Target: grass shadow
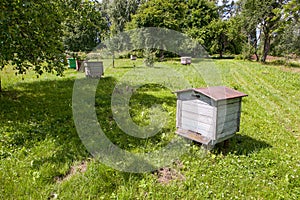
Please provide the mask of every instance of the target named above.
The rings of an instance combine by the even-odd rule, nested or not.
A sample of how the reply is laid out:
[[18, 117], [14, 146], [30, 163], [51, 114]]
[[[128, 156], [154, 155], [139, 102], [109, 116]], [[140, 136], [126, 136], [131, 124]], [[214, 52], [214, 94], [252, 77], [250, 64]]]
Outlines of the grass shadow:
[[216, 145], [214, 151], [217, 153], [221, 153], [224, 155], [230, 154], [241, 155], [249, 155], [251, 154], [267, 148], [271, 148], [273, 147], [269, 144], [263, 141], [258, 140], [249, 136], [245, 135], [236, 134], [235, 136], [231, 138]]
[[[72, 108], [72, 97], [73, 87], [75, 79], [64, 79], [39, 81], [31, 83], [21, 83], [17, 86], [22, 89], [2, 93], [0, 101], [1, 116], [0, 125], [7, 128], [3, 129], [2, 141], [4, 146], [13, 151], [13, 149], [31, 148], [37, 143], [46, 139], [53, 139], [60, 148], [62, 154], [68, 154], [76, 157], [75, 152], [83, 156], [87, 155], [77, 133], [73, 119]], [[116, 143], [125, 148], [130, 146], [136, 148], [150, 143], [155, 144], [162, 142], [161, 135], [164, 132], [171, 132], [176, 123], [169, 125], [156, 135], [148, 139], [141, 139], [132, 137], [122, 131], [114, 121], [111, 109], [111, 96], [117, 82], [115, 78], [111, 77], [100, 78], [96, 94], [96, 111], [98, 120], [110, 139]], [[173, 109], [176, 107], [176, 97], [170, 92], [165, 96], [156, 96], [146, 92], [150, 91], [158, 93], [166, 88], [161, 88], [159, 85], [152, 84], [144, 86], [134, 93], [130, 101], [132, 109], [131, 114], [135, 115], [141, 112], [145, 109], [149, 109], [155, 104], [160, 105], [164, 105]], [[9, 153], [3, 153], [2, 158], [9, 156]], [[175, 121], [175, 112], [174, 115], [171, 121]], [[145, 119], [141, 119], [142, 124]]]
[[[74, 78], [62, 78], [64, 79], [35, 81], [31, 83], [18, 83], [18, 89], [1, 93], [0, 100], [0, 122], [1, 132], [0, 141], [5, 150], [1, 152], [1, 158], [6, 158], [22, 148], [29, 149], [35, 146], [46, 139], [55, 141], [58, 148], [57, 154], [70, 155], [71, 159], [80, 156], [86, 157], [88, 155], [77, 133], [73, 119], [72, 106], [72, 99], [73, 87], [75, 80]], [[99, 83], [99, 87], [114, 86], [116, 82], [115, 78], [110, 77], [100, 79]], [[58, 155], [58, 157], [66, 157], [62, 156]]]
[[4, 151], [2, 151], [1, 158], [8, 157], [19, 150], [24, 149], [28, 150], [38, 145], [45, 140], [53, 141], [57, 147], [56, 155], [57, 155], [59, 162], [70, 159], [71, 160], [77, 157], [85, 157], [88, 155], [77, 134], [73, 120], [72, 111], [72, 96], [74, 79], [62, 78], [64, 79], [48, 80], [43, 80], [27, 83], [19, 83], [17, 89], [2, 93], [0, 100], [0, 113], [1, 140], [2, 146], [4, 147]]
[[129, 69], [140, 68], [138, 66], [134, 66], [134, 64], [131, 65], [133, 66], [115, 66], [115, 68], [120, 69]]
[[[164, 127], [154, 136], [149, 138], [143, 139], [134, 137], [129, 135], [121, 130], [117, 123], [114, 119], [111, 107], [111, 99], [115, 84], [111, 84], [109, 80], [108, 82], [101, 82], [102, 86], [97, 88], [96, 97], [96, 111], [99, 123], [106, 135], [113, 143], [118, 145], [120, 148], [128, 150], [151, 150], [149, 148], [166, 145], [170, 141], [162, 139], [162, 135], [168, 132], [174, 132], [174, 130], [170, 130], [175, 127], [175, 111], [170, 119], [167, 123], [171, 123], [174, 121], [173, 125], [168, 124]], [[135, 123], [139, 126], [144, 126], [148, 125], [146, 120], [149, 120], [149, 116], [145, 117], [138, 118], [138, 121], [134, 120], [134, 117], [144, 111], [151, 108], [154, 105], [162, 105], [171, 109], [175, 109], [176, 105], [176, 98], [174, 94], [170, 91], [166, 96], [157, 96], [146, 92], [151, 91], [155, 93], [158, 93], [166, 89], [156, 84], [148, 84], [143, 86], [133, 93], [130, 99], [129, 103], [130, 107], [129, 111], [134, 123]]]
[[218, 60], [230, 60], [235, 59], [235, 56], [221, 56], [223, 57], [217, 56], [212, 56], [211, 59]]

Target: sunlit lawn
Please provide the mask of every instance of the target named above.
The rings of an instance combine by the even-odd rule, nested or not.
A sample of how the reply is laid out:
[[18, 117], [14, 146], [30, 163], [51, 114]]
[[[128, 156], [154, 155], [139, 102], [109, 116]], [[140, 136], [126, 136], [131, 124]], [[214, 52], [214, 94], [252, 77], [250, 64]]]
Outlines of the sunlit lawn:
[[[191, 143], [187, 152], [165, 168], [171, 168], [175, 175], [169, 183], [161, 183], [157, 173], [146, 173], [140, 174], [121, 172], [106, 166], [92, 157], [87, 151], [76, 132], [72, 114], [72, 97], [73, 85], [76, 78], [84, 78], [84, 74], [69, 69], [63, 78], [48, 73], [37, 79], [35, 74], [31, 73], [24, 76], [16, 76], [10, 68], [1, 72], [4, 91], [0, 97], [0, 199], [45, 199], [55, 197], [59, 199], [209, 199], [297, 199], [300, 194], [300, 74], [281, 66], [263, 65], [253, 62], [230, 60], [216, 60], [214, 65], [210, 62], [204, 62], [198, 67], [180, 65], [176, 59], [157, 64], [155, 69], [159, 75], [167, 78], [166, 82], [176, 82], [177, 77], [173, 77], [161, 69], [168, 67], [182, 75], [183, 79], [188, 80], [192, 87], [207, 87], [207, 80], [200, 75], [214, 66], [221, 78], [214, 82], [236, 89], [249, 95], [243, 99], [241, 125], [240, 132], [227, 143], [218, 144], [212, 152], [205, 152], [199, 144]], [[159, 105], [168, 115], [166, 124], [157, 135], [148, 139], [137, 139], [124, 134], [114, 120], [111, 109], [111, 95], [115, 86], [128, 71], [143, 69], [141, 60], [137, 60], [133, 69], [133, 61], [124, 60], [116, 60], [116, 68], [106, 68], [104, 78], [99, 81], [96, 96], [96, 112], [101, 126], [110, 140], [120, 147], [132, 152], [149, 151], [161, 148], [175, 137], [176, 97], [172, 90], [159, 84], [148, 84], [136, 90], [130, 100], [130, 114], [134, 122], [142, 126], [149, 124], [152, 105]], [[147, 79], [142, 75], [139, 79]]]

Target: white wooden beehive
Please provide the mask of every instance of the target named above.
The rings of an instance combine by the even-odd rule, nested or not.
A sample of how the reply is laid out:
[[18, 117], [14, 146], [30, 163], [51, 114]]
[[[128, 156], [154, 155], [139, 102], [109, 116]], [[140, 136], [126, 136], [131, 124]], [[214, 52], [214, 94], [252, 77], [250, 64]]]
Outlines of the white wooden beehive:
[[88, 61], [90, 62], [84, 62], [85, 73], [86, 77], [99, 78], [101, 78], [102, 75], [104, 75], [103, 64], [104, 63], [100, 61], [94, 62], [92, 62]]
[[132, 55], [130, 55], [130, 59], [132, 60], [136, 60], [138, 58], [136, 56]]
[[222, 86], [192, 89], [177, 91], [177, 114], [176, 118], [177, 134], [212, 147], [216, 144], [234, 136], [235, 133], [239, 131], [241, 108], [242, 97], [248, 96], [247, 95], [238, 91]]
[[181, 64], [185, 65], [190, 64], [191, 64], [192, 60], [192, 58], [190, 57], [181, 57]]

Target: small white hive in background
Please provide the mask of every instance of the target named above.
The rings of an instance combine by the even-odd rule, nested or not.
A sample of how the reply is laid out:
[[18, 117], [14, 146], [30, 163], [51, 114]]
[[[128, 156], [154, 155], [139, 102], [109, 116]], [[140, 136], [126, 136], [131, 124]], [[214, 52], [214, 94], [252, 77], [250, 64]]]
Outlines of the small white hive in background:
[[130, 55], [130, 59], [132, 60], [136, 60], [138, 58], [136, 56], [132, 55]]
[[192, 58], [190, 57], [181, 57], [181, 64], [186, 65], [191, 64], [192, 60]]
[[99, 61], [94, 61], [96, 62], [87, 61], [89, 62], [84, 62], [84, 68], [86, 77], [95, 78], [101, 78], [102, 75], [104, 75], [103, 62]]

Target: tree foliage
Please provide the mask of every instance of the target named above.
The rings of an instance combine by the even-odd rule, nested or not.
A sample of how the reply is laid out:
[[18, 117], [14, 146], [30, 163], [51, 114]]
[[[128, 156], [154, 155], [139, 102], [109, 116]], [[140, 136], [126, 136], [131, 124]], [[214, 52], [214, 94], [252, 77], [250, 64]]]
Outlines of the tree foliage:
[[212, 21], [206, 28], [209, 34], [207, 34], [207, 38], [206, 40], [208, 44], [207, 46], [209, 47], [208, 51], [212, 54], [218, 53], [220, 57], [221, 58], [222, 58], [224, 53], [235, 54], [240, 54], [242, 50], [242, 46], [244, 39], [244, 38], [240, 32], [241, 28], [240, 25], [235, 18], [232, 18], [228, 20], [224, 20], [219, 18]]
[[284, 56], [288, 57], [292, 55], [300, 55], [300, 2], [297, 0], [292, 0], [287, 3], [284, 7], [284, 11], [283, 22], [280, 28], [278, 29], [277, 34], [273, 43], [272, 50], [272, 51], [275, 55]]
[[[45, 70], [48, 71], [54, 71], [58, 74], [62, 74], [65, 62], [64, 49], [62, 41], [63, 32], [62, 25], [64, 19], [64, 15], [61, 9], [62, 5], [62, 1], [50, 1], [42, 0], [38, 1], [30, 0], [26, 1], [10, 0], [4, 0], [0, 2], [1, 15], [0, 13], [0, 25], [1, 29], [0, 38], [2, 50], [0, 56], [0, 66], [3, 67], [10, 61], [20, 73], [25, 73], [27, 69], [31, 68], [40, 74]], [[48, 63], [45, 66], [44, 63]]]
[[245, 31], [248, 37], [248, 44], [254, 48], [254, 52], [258, 55], [258, 43], [260, 42], [262, 46], [261, 58], [259, 59], [264, 63], [271, 49], [271, 43], [273, 39], [281, 25], [282, 21], [282, 14], [283, 6], [288, 2], [284, 0], [242, 0], [242, 11], [241, 15], [245, 25]]
[[[184, 19], [186, 12], [187, 6], [184, 2], [184, 0], [154, 0], [150, 1], [147, 1], [139, 7], [136, 14], [132, 16], [132, 21], [126, 24], [126, 30], [147, 27], [156, 27], [169, 29], [177, 31], [182, 32], [184, 25]], [[158, 36], [156, 41], [152, 38], [146, 37], [150, 35], [152, 30], [139, 30], [136, 34], [133, 34], [133, 47], [139, 47], [143, 46], [144, 50], [145, 62], [147, 66], [152, 66], [153, 63], [151, 63], [154, 59], [154, 55], [157, 54], [162, 59], [165, 53], [163, 45], [164, 41], [168, 41], [169, 38], [164, 38], [164, 34], [166, 30], [156, 30], [162, 32], [161, 36], [158, 32], [159, 38]]]
[[136, 14], [137, 11], [139, 7], [143, 4], [145, 0], [103, 0], [103, 4], [106, 10], [107, 18], [109, 22], [110, 26], [110, 29], [113, 35], [114, 34], [124, 31], [125, 25], [132, 20], [132, 15]]
[[64, 25], [65, 25], [64, 30], [65, 34], [64, 35], [64, 41], [65, 49], [72, 52], [76, 52], [83, 51], [87, 52], [92, 50], [104, 39], [108, 32], [108, 25], [103, 15], [102, 10], [101, 4], [97, 2], [84, 1], [78, 0], [73, 0], [68, 6], [68, 10], [72, 11], [66, 18]]
[[246, 51], [249, 56], [256, 54], [258, 59], [265, 63], [267, 56], [270, 52], [279, 55], [300, 54], [299, 30], [300, 6], [299, 0], [240, 0], [236, 2], [228, 0], [223, 0], [220, 6], [219, 1], [209, 0], [105, 0], [101, 1], [77, 0], [42, 0], [38, 1], [30, 0], [25, 1], [13, 0], [2, 0], [0, 4], [0, 26], [1, 30], [0, 39], [2, 49], [0, 55], [0, 69], [10, 62], [20, 74], [25, 73], [28, 69], [32, 69], [41, 74], [45, 71], [62, 74], [66, 63], [65, 50], [72, 51], [90, 51], [108, 36], [122, 32], [125, 28], [129, 29], [145, 27], [157, 27], [166, 28], [185, 33], [195, 39], [207, 49], [211, 54], [218, 53], [222, 56], [224, 52], [236, 54]]
[[185, 12], [187, 7], [183, 0], [153, 0], [151, 1], [147, 1], [139, 7], [136, 14], [132, 16], [132, 21], [127, 25], [127, 29], [128, 28], [155, 27], [166, 28], [178, 31], [182, 30], [184, 26], [184, 22]]
[[185, 33], [186, 33], [191, 37], [198, 40], [199, 43], [205, 46], [209, 49], [210, 44], [207, 26], [213, 21], [219, 18], [218, 12], [218, 8], [216, 6], [214, 2], [209, 2], [205, 0], [191, 0], [187, 1], [188, 6], [187, 15], [185, 21]]
[[197, 40], [201, 44], [208, 47], [206, 48], [210, 50], [211, 43], [207, 40], [209, 32], [207, 28], [211, 21], [218, 18], [218, 11], [216, 6], [214, 2], [209, 2], [205, 0], [190, 0], [186, 1], [182, 0], [154, 0], [152, 1], [147, 1], [138, 9], [137, 14], [132, 17], [133, 18], [131, 22], [127, 24], [127, 28], [129, 29], [145, 27], [157, 27], [170, 29], [181, 32], [186, 34], [192, 38]]
[[288, 57], [294, 55], [300, 55], [300, 23], [294, 21], [290, 23], [287, 23], [284, 27], [281, 32], [275, 39], [272, 46], [272, 51], [275, 55]]

